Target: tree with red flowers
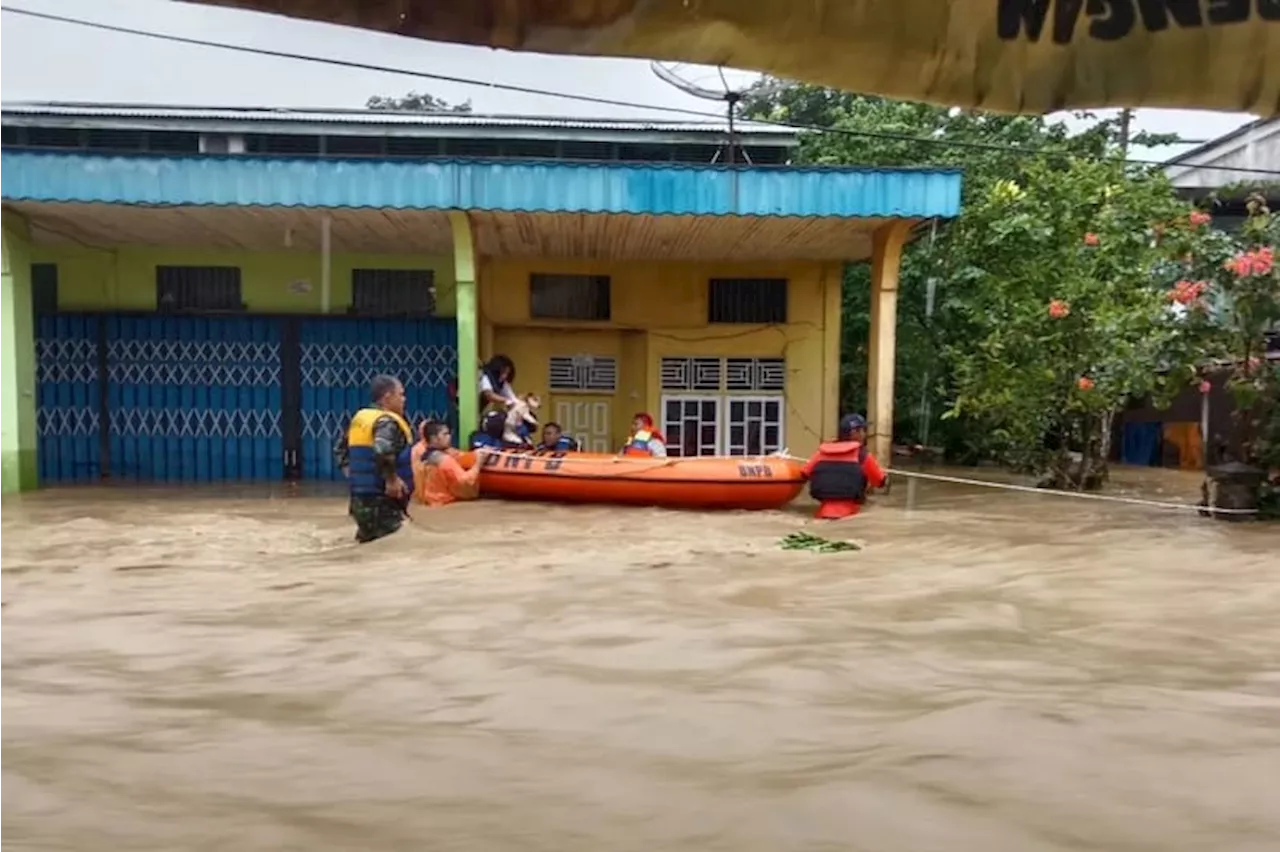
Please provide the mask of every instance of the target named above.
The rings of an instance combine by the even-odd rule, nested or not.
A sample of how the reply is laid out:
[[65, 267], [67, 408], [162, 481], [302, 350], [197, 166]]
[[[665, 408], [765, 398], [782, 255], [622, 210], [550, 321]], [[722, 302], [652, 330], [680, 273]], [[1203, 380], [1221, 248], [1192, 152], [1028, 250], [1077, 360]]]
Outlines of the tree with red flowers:
[[1104, 480], [1114, 415], [1133, 397], [1172, 398], [1192, 377], [1214, 332], [1205, 320], [1212, 283], [1208, 275], [1192, 277], [1184, 258], [1202, 255], [1201, 243], [1210, 237], [1205, 217], [1176, 199], [1162, 175], [1114, 161], [1067, 157], [1030, 166], [1022, 182], [997, 181], [984, 196], [974, 198], [953, 229], [942, 271], [947, 290], [964, 294], [946, 305], [953, 331], [944, 356], [954, 369], [949, 418], [963, 420], [988, 437], [987, 445], [1004, 461], [1044, 476], [1045, 485], [1076, 490], [1098, 488]]
[[1170, 292], [1170, 298], [1180, 302], [1194, 294], [1205, 294], [1206, 307], [1192, 316], [1213, 336], [1214, 356], [1231, 367], [1228, 387], [1235, 399], [1239, 431], [1243, 439], [1243, 461], [1271, 470], [1280, 468], [1280, 361], [1267, 359], [1267, 335], [1280, 333], [1280, 266], [1276, 265], [1276, 249], [1280, 242], [1280, 216], [1269, 209], [1262, 195], [1252, 195], [1247, 202], [1248, 217], [1238, 232], [1231, 234], [1216, 232], [1202, 242], [1197, 252], [1183, 259], [1186, 277]]

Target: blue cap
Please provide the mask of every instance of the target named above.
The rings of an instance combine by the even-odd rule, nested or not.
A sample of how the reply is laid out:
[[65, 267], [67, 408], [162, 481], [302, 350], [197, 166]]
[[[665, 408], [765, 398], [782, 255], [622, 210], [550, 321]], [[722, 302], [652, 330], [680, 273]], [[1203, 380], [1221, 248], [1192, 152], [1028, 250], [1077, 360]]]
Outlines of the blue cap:
[[849, 434], [856, 430], [866, 428], [867, 423], [864, 417], [855, 413], [846, 415], [842, 417], [839, 423], [838, 432], [841, 436]]

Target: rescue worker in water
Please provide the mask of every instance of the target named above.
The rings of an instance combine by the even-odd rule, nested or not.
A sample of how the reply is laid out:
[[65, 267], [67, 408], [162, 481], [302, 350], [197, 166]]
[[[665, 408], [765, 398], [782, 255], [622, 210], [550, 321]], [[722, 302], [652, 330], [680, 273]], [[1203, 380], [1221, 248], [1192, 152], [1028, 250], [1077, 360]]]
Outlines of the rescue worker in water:
[[842, 418], [839, 424], [837, 441], [823, 443], [803, 467], [803, 474], [809, 482], [810, 495], [820, 503], [815, 517], [819, 519], [838, 519], [856, 515], [864, 502], [868, 488], [881, 488], [886, 480], [886, 474], [874, 457], [866, 449], [866, 420], [858, 414], [850, 414]]
[[358, 411], [352, 419], [346, 435], [340, 438], [335, 448], [338, 463], [348, 478], [350, 490], [349, 513], [357, 524], [356, 541], [363, 543], [387, 536], [399, 530], [406, 515], [408, 502], [412, 493], [413, 471], [411, 461], [413, 433], [405, 417], [405, 391], [401, 382], [393, 376], [379, 375], [371, 383], [371, 406]]

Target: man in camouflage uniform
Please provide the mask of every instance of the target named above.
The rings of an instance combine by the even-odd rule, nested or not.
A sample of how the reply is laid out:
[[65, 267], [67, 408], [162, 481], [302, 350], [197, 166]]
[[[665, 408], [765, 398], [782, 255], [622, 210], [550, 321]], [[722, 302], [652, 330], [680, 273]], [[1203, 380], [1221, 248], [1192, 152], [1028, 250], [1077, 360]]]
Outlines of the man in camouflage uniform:
[[410, 427], [404, 418], [405, 391], [401, 382], [393, 376], [379, 375], [371, 382], [371, 406], [356, 413], [347, 432], [338, 441], [334, 450], [337, 462], [348, 478], [350, 489], [349, 514], [357, 524], [356, 541], [363, 543], [387, 536], [399, 530], [407, 513], [407, 505], [412, 492], [412, 471], [410, 453], [413, 442]]

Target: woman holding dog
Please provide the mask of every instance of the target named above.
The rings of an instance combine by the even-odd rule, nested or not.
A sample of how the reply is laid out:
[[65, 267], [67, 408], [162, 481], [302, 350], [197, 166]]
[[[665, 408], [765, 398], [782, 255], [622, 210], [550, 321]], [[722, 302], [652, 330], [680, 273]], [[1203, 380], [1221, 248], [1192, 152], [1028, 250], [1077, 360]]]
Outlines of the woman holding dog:
[[507, 355], [497, 354], [488, 360], [481, 369], [478, 386], [482, 412], [490, 406], [504, 410], [517, 402], [519, 398], [513, 388], [516, 375], [516, 369], [513, 361]]

